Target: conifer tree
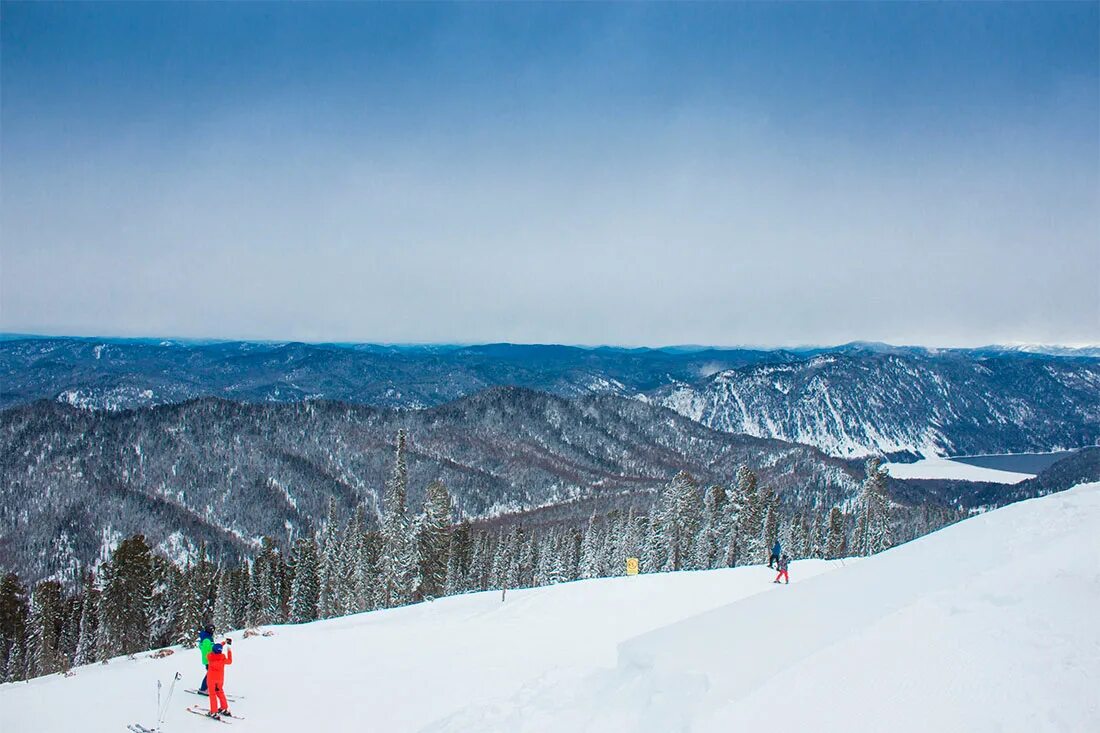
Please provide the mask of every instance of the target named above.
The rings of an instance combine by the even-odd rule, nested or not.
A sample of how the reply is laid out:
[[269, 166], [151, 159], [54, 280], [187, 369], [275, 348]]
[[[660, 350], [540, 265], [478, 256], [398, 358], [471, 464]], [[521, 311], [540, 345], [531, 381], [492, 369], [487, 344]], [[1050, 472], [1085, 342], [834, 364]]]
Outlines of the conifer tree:
[[28, 668], [28, 648], [26, 635], [27, 631], [26, 627], [21, 627], [13, 641], [7, 667], [6, 676], [9, 681], [20, 681], [30, 679], [31, 675]]
[[697, 485], [693, 477], [682, 470], [666, 486], [658, 503], [657, 518], [661, 538], [659, 552], [663, 555], [662, 570], [673, 571], [691, 568], [694, 557], [695, 542], [699, 531], [702, 508]]
[[339, 590], [340, 534], [338, 524], [336, 498], [330, 495], [325, 520], [317, 541], [319, 556], [318, 576], [319, 586], [318, 613], [320, 618], [330, 618], [340, 615], [341, 611], [338, 604]]
[[601, 555], [601, 544], [599, 534], [599, 527], [596, 522], [596, 516], [594, 511], [590, 516], [588, 524], [582, 539], [581, 550], [581, 559], [580, 578], [587, 579], [600, 577], [602, 564]]
[[446, 594], [451, 595], [466, 592], [469, 588], [469, 574], [472, 549], [470, 523], [466, 520], [462, 520], [451, 534], [448, 561], [446, 584]]
[[446, 486], [440, 481], [434, 481], [427, 487], [418, 541], [419, 572], [418, 597], [430, 599], [442, 595], [445, 590], [449, 560], [452, 518], [452, 501]]
[[889, 502], [886, 491], [888, 474], [881, 469], [882, 461], [879, 457], [870, 457], [865, 464], [866, 476], [862, 488], [861, 502], [863, 514], [862, 519], [861, 552], [866, 555], [878, 553], [890, 547], [892, 542], [889, 512]]
[[23, 676], [15, 676], [17, 665], [21, 673], [25, 672], [24, 663], [22, 657], [15, 662], [9, 663], [16, 651], [17, 644], [23, 643], [29, 611], [29, 607], [26, 590], [15, 573], [7, 573], [0, 580], [0, 681], [14, 681], [23, 679]]
[[774, 491], [769, 487], [765, 487], [761, 492], [761, 502], [764, 519], [761, 536], [761, 543], [765, 553], [769, 553], [779, 536], [779, 523], [778, 500]]
[[722, 550], [723, 539], [727, 532], [725, 527], [726, 521], [725, 511], [728, 500], [725, 490], [721, 486], [711, 485], [705, 494], [702, 524], [696, 549], [695, 567], [699, 569], [711, 569], [719, 566], [719, 557]]
[[303, 537], [296, 541], [292, 555], [293, 578], [290, 601], [290, 620], [294, 623], [306, 623], [318, 619], [318, 604], [320, 592], [320, 584], [318, 570], [319, 559], [315, 543], [312, 539]]
[[79, 626], [84, 600], [82, 595], [79, 591], [64, 599], [62, 603], [62, 622], [57, 650], [62, 671], [69, 671], [73, 665], [79, 633]]
[[829, 516], [828, 532], [825, 550], [825, 557], [829, 559], [837, 559], [842, 556], [841, 552], [844, 538], [844, 522], [843, 515], [840, 509], [834, 506], [830, 511]]
[[27, 637], [27, 661], [28, 673], [30, 677], [52, 674], [62, 669], [58, 654], [58, 630], [62, 599], [60, 584], [55, 581], [44, 581], [37, 584], [32, 592]]
[[151, 559], [153, 581], [150, 602], [150, 641], [155, 646], [173, 643], [176, 623], [179, 615], [181, 575], [176, 565], [161, 557], [153, 555]]
[[151, 553], [143, 535], [138, 534], [121, 542], [112, 555], [110, 572], [101, 598], [102, 620], [107, 642], [116, 653], [132, 654], [148, 648], [150, 640], [150, 605], [153, 588], [153, 574]]
[[200, 594], [196, 589], [196, 579], [198, 572], [193, 564], [182, 572], [178, 586], [179, 591], [178, 610], [175, 626], [175, 642], [187, 648], [191, 648], [196, 645], [198, 632], [203, 625], [202, 604]]
[[96, 586], [94, 573], [89, 571], [85, 578], [77, 644], [74, 659], [74, 666], [80, 666], [96, 662], [95, 651], [96, 627], [98, 617], [99, 591]]
[[406, 507], [408, 484], [406, 433], [402, 428], [398, 433], [394, 469], [386, 490], [383, 517], [382, 581], [384, 585], [384, 603], [389, 607], [405, 604], [411, 599], [416, 562], [415, 549], [411, 534], [411, 524]]
[[764, 549], [762, 534], [764, 515], [761, 499], [758, 492], [756, 474], [745, 466], [740, 466], [735, 489], [736, 505], [739, 509], [736, 533], [731, 543], [729, 561], [729, 566], [761, 562]]

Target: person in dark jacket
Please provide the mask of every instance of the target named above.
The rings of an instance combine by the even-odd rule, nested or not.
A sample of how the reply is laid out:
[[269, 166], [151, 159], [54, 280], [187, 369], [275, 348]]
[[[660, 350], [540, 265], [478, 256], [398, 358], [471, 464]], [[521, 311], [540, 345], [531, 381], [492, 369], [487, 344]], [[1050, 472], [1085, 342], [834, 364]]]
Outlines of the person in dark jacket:
[[[213, 636], [215, 629], [214, 624], [208, 624], [200, 630], [198, 644], [202, 662], [204, 668], [208, 670], [208, 657], [214, 644]], [[207, 694], [208, 690], [208, 674], [205, 674], [199, 689], [199, 693], [203, 694]]]
[[771, 552], [768, 563], [769, 568], [774, 568], [778, 562], [781, 555], [781, 545], [778, 539], [777, 539], [771, 550]]
[[778, 573], [776, 579], [772, 582], [779, 583], [781, 578], [783, 578], [785, 584], [789, 584], [788, 568], [789, 564], [789, 557], [785, 555], [782, 555], [778, 558], [777, 563]]

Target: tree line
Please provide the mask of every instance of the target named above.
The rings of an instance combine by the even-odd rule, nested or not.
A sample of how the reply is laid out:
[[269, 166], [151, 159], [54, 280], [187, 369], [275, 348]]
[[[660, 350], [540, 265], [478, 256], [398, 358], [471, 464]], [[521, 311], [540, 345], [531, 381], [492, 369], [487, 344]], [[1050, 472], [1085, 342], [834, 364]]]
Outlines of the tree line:
[[17, 681], [174, 644], [194, 646], [197, 630], [208, 621], [223, 629], [306, 622], [477, 591], [537, 586], [623, 574], [627, 557], [639, 558], [641, 572], [700, 570], [763, 563], [777, 538], [790, 558], [832, 558], [872, 554], [959, 519], [959, 512], [926, 507], [916, 510], [892, 503], [886, 493], [886, 475], [877, 459], [868, 460], [861, 495], [849, 512], [840, 507], [781, 516], [777, 495], [743, 465], [731, 486], [701, 487], [691, 475], [681, 471], [661, 489], [649, 511], [619, 511], [591, 516], [586, 525], [569, 524], [476, 526], [467, 520], [455, 522], [451, 496], [440, 481], [428, 485], [420, 511], [408, 508], [407, 436], [398, 432], [393, 470], [385, 489], [381, 518], [375, 520], [364, 506], [342, 518], [333, 498], [319, 533], [298, 538], [286, 551], [267, 537], [253, 559], [236, 565], [214, 564], [201, 546], [194, 561], [182, 566], [154, 553], [141, 534], [123, 540], [97, 569], [86, 573], [80, 586], [67, 589], [54, 579], [41, 582], [28, 591], [13, 572], [0, 579], [0, 681]]

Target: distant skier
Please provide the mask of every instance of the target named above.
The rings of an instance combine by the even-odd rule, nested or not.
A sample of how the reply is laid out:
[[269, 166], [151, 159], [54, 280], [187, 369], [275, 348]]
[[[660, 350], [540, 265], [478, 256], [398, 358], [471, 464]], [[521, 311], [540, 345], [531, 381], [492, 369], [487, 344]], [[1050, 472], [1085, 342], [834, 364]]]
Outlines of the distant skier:
[[[213, 644], [212, 649], [207, 658], [208, 666], [210, 710], [209, 716], [216, 719], [222, 717], [233, 717], [228, 708], [228, 702], [224, 690], [224, 667], [233, 663], [231, 648], [227, 648], [223, 655], [223, 644]], [[226, 647], [231, 647], [232, 640], [227, 638], [224, 643]]]
[[773, 568], [778, 562], [782, 553], [781, 552], [781, 544], [777, 538], [772, 548], [768, 563], [769, 568]]
[[788, 568], [789, 562], [789, 557], [785, 555], [781, 555], [777, 560], [778, 573], [776, 579], [772, 582], [779, 583], [781, 578], [783, 578], [785, 584], [789, 584]]
[[[200, 630], [198, 647], [200, 652], [203, 666], [208, 670], [208, 656], [214, 645], [213, 636], [215, 629], [214, 624], [208, 624]], [[198, 691], [201, 694], [207, 694], [208, 690], [208, 674], [204, 674], [204, 677]]]

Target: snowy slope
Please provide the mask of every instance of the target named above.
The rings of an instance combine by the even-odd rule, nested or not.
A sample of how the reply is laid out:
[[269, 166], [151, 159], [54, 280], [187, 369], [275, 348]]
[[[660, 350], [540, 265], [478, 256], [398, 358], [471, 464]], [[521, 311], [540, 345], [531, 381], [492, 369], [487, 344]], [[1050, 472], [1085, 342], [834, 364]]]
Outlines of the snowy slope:
[[620, 645], [618, 666], [530, 688], [493, 708], [465, 710], [431, 729], [437, 733], [464, 731], [688, 731], [710, 733], [740, 730], [799, 731], [1075, 731], [1100, 730], [1100, 633], [1095, 620], [1100, 617], [1100, 484], [1090, 484], [1059, 494], [1013, 505], [969, 520], [828, 575], [799, 581], [777, 593], [759, 594], [635, 638]]
[[[1095, 691], [1100, 685], [1100, 484], [1091, 484], [978, 516], [877, 556], [855, 562], [806, 561], [793, 564], [791, 586], [775, 586], [766, 567], [576, 582], [537, 590], [477, 594], [302, 626], [275, 627], [276, 636], [238, 641], [227, 687], [248, 697], [236, 705], [238, 730], [283, 733], [319, 730], [530, 732], [565, 731], [715, 732], [736, 730], [803, 731], [1100, 731], [1100, 712]], [[154, 683], [178, 670], [197, 681], [197, 651], [187, 650], [163, 660], [121, 660], [77, 670], [77, 675], [0, 686], [0, 720], [7, 731], [123, 731], [126, 723], [152, 721]], [[176, 695], [166, 723], [169, 733], [222, 730], [182, 710], [187, 698]]]
[[[297, 626], [272, 627], [276, 636], [234, 641], [235, 662], [227, 671], [227, 691], [247, 696], [234, 709], [247, 717], [235, 730], [269, 733], [300, 733], [311, 730], [397, 732], [415, 731], [470, 704], [486, 705], [499, 696], [508, 696], [548, 674], [569, 670], [583, 672], [613, 665], [620, 641], [758, 592], [776, 589], [766, 568], [741, 568], [734, 570], [649, 575], [577, 582], [531, 590], [509, 591], [502, 604], [500, 591], [446, 598], [431, 603]], [[125, 733], [126, 723], [152, 724], [156, 679], [167, 683], [178, 669], [192, 689], [202, 677], [197, 650], [178, 650], [164, 660], [141, 658], [79, 668], [74, 678], [53, 677], [0, 686], [0, 729], [5, 733], [44, 731]], [[164, 730], [173, 733], [221, 731], [217, 724], [186, 713], [184, 706], [202, 699], [176, 692]], [[834, 562], [806, 561], [795, 564], [801, 578], [833, 569]]]

